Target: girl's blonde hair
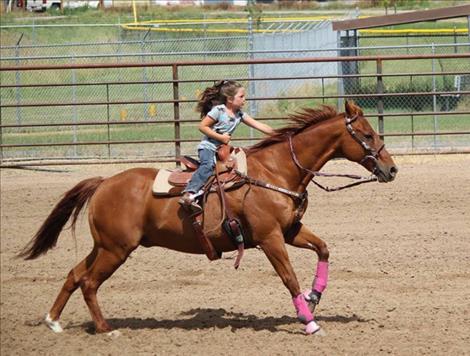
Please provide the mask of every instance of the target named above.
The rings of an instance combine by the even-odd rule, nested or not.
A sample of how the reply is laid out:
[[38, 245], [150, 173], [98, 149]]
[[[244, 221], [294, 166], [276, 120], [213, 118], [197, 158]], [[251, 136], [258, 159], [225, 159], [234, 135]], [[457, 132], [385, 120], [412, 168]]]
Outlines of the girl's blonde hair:
[[199, 101], [195, 110], [201, 114], [201, 118], [205, 117], [210, 110], [215, 106], [226, 103], [228, 97], [234, 97], [237, 93], [239, 89], [243, 87], [240, 83], [230, 80], [224, 80], [216, 82], [212, 87], [207, 87], [204, 91], [199, 97]]

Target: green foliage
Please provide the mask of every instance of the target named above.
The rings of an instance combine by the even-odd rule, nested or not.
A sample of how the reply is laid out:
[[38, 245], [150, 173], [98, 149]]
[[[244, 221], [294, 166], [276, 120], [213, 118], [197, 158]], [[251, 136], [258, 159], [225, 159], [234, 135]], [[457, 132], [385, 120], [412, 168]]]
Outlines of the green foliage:
[[[384, 110], [388, 111], [397, 109], [405, 111], [433, 111], [434, 100], [434, 96], [428, 94], [434, 92], [432, 80], [429, 78], [421, 80], [409, 82], [405, 82], [401, 81], [395, 84], [386, 86], [383, 93], [396, 93], [401, 95], [384, 97], [382, 100], [384, 105]], [[446, 111], [455, 109], [459, 103], [460, 97], [436, 95], [436, 103], [439, 109]], [[376, 83], [360, 84], [351, 90], [350, 89], [349, 94], [359, 94], [376, 93]], [[360, 107], [372, 109], [377, 107], [379, 98], [375, 97], [361, 97], [354, 100]], [[448, 80], [437, 83], [435, 91], [454, 91], [453, 84]], [[405, 95], [408, 93], [424, 93], [416, 95]]]

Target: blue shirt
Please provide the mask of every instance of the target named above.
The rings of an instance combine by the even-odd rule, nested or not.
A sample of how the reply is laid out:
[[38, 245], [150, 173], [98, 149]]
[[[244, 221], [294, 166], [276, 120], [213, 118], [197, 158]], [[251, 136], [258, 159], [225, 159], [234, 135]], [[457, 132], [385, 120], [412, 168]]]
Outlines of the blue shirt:
[[[231, 117], [227, 112], [227, 107], [224, 104], [213, 107], [207, 115], [215, 121], [215, 123], [212, 127], [213, 130], [218, 133], [221, 134], [227, 133], [231, 135], [235, 130], [240, 123], [240, 122], [244, 120], [246, 114], [240, 110], [235, 113], [235, 117]], [[216, 152], [217, 148], [223, 143], [215, 139], [209, 138], [205, 134], [201, 142], [198, 146], [198, 149], [208, 149]]]

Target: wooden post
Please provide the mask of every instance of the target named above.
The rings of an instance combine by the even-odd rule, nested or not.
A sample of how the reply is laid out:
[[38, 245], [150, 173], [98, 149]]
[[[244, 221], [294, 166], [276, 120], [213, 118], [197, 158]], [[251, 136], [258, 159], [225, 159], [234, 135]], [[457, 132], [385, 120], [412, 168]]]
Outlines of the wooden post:
[[173, 74], [173, 88], [174, 110], [174, 127], [175, 149], [175, 158], [177, 162], [177, 166], [180, 166], [178, 159], [181, 155], [180, 128], [180, 114], [179, 93], [178, 72], [178, 68], [176, 64], [172, 64]]
[[[384, 107], [383, 98], [382, 96], [378, 96], [377, 106], [378, 116], [378, 129], [381, 140], [384, 140], [384, 135], [383, 137], [384, 131], [384, 115], [383, 117]], [[377, 63], [377, 85], [376, 90], [377, 94], [383, 94], [384, 90], [383, 80], [382, 73], [382, 60], [378, 58]]]

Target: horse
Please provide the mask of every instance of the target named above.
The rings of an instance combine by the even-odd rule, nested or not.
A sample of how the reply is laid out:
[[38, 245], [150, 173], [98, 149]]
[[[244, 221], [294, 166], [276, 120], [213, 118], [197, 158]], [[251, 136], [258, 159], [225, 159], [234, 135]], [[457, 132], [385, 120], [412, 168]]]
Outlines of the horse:
[[[261, 248], [291, 295], [297, 317], [304, 325], [306, 334], [314, 333], [321, 328], [314, 320], [313, 311], [327, 285], [329, 251], [326, 243], [300, 222], [307, 205], [307, 186], [330, 159], [343, 158], [358, 163], [373, 174], [374, 179], [380, 182], [389, 182], [395, 179], [398, 169], [379, 136], [364, 117], [362, 109], [351, 101], [346, 101], [344, 113], [338, 113], [333, 107], [305, 108], [289, 116], [289, 123], [253, 146], [245, 148], [249, 176], [245, 184], [226, 192], [226, 202], [243, 227], [247, 248]], [[55, 206], [32, 239], [17, 256], [28, 260], [35, 259], [55, 246], [65, 224], [71, 219], [72, 233], [80, 211], [87, 203], [89, 227], [95, 243], [90, 253], [70, 271], [54, 303], [45, 318], [46, 325], [55, 332], [63, 332], [59, 319], [65, 306], [73, 292], [80, 287], [97, 333], [108, 332], [112, 329], [101, 313], [97, 298], [98, 289], [126, 260], [137, 247], [158, 246], [190, 254], [204, 253], [186, 210], [178, 204], [178, 196], [160, 197], [152, 194], [152, 184], [159, 169], [151, 168], [131, 168], [108, 178], [96, 177], [83, 180], [66, 193]], [[220, 225], [221, 203], [216, 194], [209, 193], [204, 206], [204, 228], [208, 238], [219, 253], [236, 250], [234, 244], [224, 232]], [[287, 253], [286, 244], [316, 252], [317, 258], [316, 270], [311, 290], [302, 292]]]

